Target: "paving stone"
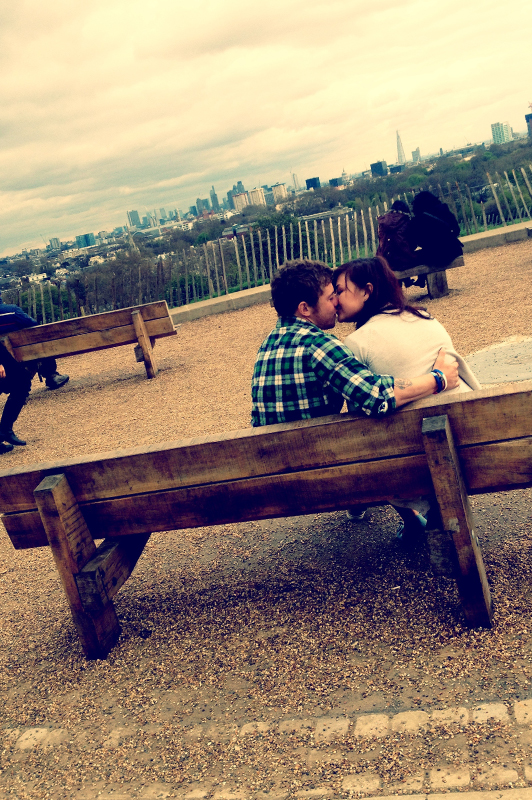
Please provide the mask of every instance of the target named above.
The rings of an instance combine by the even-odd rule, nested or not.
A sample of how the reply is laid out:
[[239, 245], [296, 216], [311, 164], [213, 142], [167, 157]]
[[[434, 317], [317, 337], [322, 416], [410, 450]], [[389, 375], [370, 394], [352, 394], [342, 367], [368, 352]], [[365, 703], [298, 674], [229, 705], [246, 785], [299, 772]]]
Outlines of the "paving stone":
[[389, 724], [390, 722], [388, 716], [383, 714], [375, 714], [373, 715], [365, 715], [357, 718], [355, 726], [355, 736], [371, 738], [376, 737], [383, 737], [389, 735]]
[[311, 719], [292, 719], [288, 720], [284, 720], [279, 723], [278, 729], [280, 733], [296, 733], [307, 732], [315, 729], [315, 721]]
[[296, 793], [296, 797], [302, 800], [313, 798], [319, 799], [320, 798], [326, 798], [330, 797], [333, 793], [331, 789], [326, 787], [311, 789], [305, 790], [301, 790]]
[[479, 723], [484, 723], [491, 719], [504, 722], [509, 722], [508, 708], [504, 704], [500, 703], [485, 703], [474, 707], [471, 711], [471, 721]]
[[484, 785], [505, 785], [515, 783], [519, 781], [519, 776], [516, 770], [509, 768], [496, 766], [492, 766], [479, 773], [475, 778], [475, 782]]
[[317, 719], [315, 733], [316, 741], [328, 741], [345, 736], [346, 736], [350, 725], [350, 719], [343, 717], [334, 718], [332, 717], [323, 717]]
[[318, 764], [337, 764], [343, 762], [346, 758], [346, 752], [335, 751], [311, 749], [308, 753], [308, 757], [307, 762], [309, 767], [312, 767]]
[[216, 791], [212, 796], [212, 800], [249, 800], [250, 793], [244, 790], [240, 789], [222, 789]]
[[244, 724], [240, 729], [239, 734], [241, 736], [252, 734], [264, 734], [268, 732], [270, 728], [270, 724], [266, 722], [257, 721]]
[[210, 794], [210, 790], [200, 789], [194, 789], [184, 794], [184, 800], [204, 800]]
[[524, 771], [525, 779], [528, 781], [532, 781], [532, 764], [525, 764], [524, 767]]
[[532, 700], [528, 699], [530, 700], [521, 701], [514, 703], [514, 711], [516, 722], [519, 724], [532, 724]]
[[48, 728], [35, 727], [26, 730], [15, 742], [15, 749], [20, 750], [30, 749], [40, 745], [52, 744], [58, 739], [57, 734], [62, 733], [59, 731], [55, 731]]
[[453, 724], [463, 726], [469, 722], [469, 710], [464, 707], [455, 707], [457, 708], [438, 709], [431, 712], [430, 716], [432, 725], [435, 726], [441, 725], [446, 726]]
[[[459, 796], [459, 800], [532, 800], [532, 788], [527, 787], [511, 789], [487, 791], [489, 790], [476, 791], [460, 792]], [[449, 793], [443, 794], [432, 794], [428, 796], [429, 800], [449, 800]], [[391, 798], [384, 798], [380, 797], [379, 800], [391, 800]], [[423, 798], [418, 796], [417, 800], [423, 800]], [[406, 800], [406, 798], [401, 799]]]
[[381, 781], [379, 776], [374, 773], [367, 772], [348, 776], [342, 781], [342, 789], [345, 791], [354, 792], [362, 794], [371, 794], [379, 791], [381, 787]]
[[126, 727], [118, 727], [111, 730], [108, 735], [102, 743], [102, 748], [112, 749], [116, 748], [127, 738], [133, 737], [137, 732], [137, 728], [124, 726]]
[[420, 730], [420, 729], [428, 726], [430, 719], [428, 712], [418, 711], [409, 711], [407, 712], [402, 712], [393, 716], [391, 719], [391, 727], [393, 731], [402, 732], [414, 733]]
[[458, 788], [470, 785], [470, 773], [468, 769], [437, 768], [430, 770], [429, 776], [431, 789]]
[[418, 792], [422, 792], [425, 779], [425, 772], [421, 772], [406, 778], [400, 782], [386, 785], [386, 790], [393, 791], [396, 793], [401, 793], [405, 791]]
[[139, 794], [139, 798], [142, 800], [164, 800], [172, 794], [174, 794], [173, 789], [164, 784], [158, 783], [143, 787]]

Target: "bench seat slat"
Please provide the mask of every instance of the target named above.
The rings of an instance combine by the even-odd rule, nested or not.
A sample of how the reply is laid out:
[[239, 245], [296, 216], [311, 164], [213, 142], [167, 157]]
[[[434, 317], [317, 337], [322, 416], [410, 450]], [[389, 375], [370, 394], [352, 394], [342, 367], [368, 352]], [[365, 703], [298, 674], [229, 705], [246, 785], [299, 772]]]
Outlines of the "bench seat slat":
[[438, 395], [411, 405], [382, 420], [374, 420], [343, 414], [308, 421], [243, 430], [222, 436], [212, 436], [100, 454], [57, 462], [16, 468], [0, 472], [0, 511], [6, 513], [35, 508], [34, 489], [46, 475], [65, 472], [79, 504], [94, 500], [239, 479], [359, 462], [424, 453], [421, 431], [423, 417], [447, 414], [450, 418], [455, 440], [459, 448], [499, 440], [522, 439], [532, 435], [532, 380], [500, 390], [496, 403], [492, 402], [494, 391], [490, 389], [454, 396]]
[[447, 270], [464, 266], [465, 264], [463, 256], [459, 256], [446, 266], [440, 267], [433, 267], [425, 265], [422, 265], [404, 270], [400, 271], [394, 271], [398, 280], [403, 280], [412, 277], [431, 274], [437, 272], [442, 272]]
[[[107, 330], [95, 331], [80, 334], [62, 339], [57, 339], [29, 344], [19, 345], [12, 334], [9, 335], [15, 357], [20, 362], [50, 357], [58, 358], [130, 344], [136, 344], [138, 341], [133, 323]], [[176, 334], [175, 329], [170, 332], [166, 320], [156, 320], [147, 320], [146, 327], [150, 338], [159, 338]]]
[[[431, 495], [432, 483], [426, 457], [423, 453], [410, 456], [371, 461], [197, 486], [95, 501], [80, 505], [83, 515], [94, 538], [101, 538], [179, 529], [336, 510], [360, 503], [384, 501], [392, 496], [405, 499]], [[532, 487], [532, 436], [523, 439], [461, 448], [459, 454], [467, 490], [471, 494]], [[38, 511], [33, 510], [3, 515], [2, 520], [15, 548], [46, 546], [48, 542]]]
[[173, 326], [166, 301], [157, 301], [145, 305], [105, 312], [72, 319], [45, 324], [13, 331], [10, 337], [15, 347], [19, 346], [64, 338], [121, 327], [132, 324], [131, 311], [140, 309], [145, 322], [156, 320], [165, 321], [167, 331], [170, 336]]

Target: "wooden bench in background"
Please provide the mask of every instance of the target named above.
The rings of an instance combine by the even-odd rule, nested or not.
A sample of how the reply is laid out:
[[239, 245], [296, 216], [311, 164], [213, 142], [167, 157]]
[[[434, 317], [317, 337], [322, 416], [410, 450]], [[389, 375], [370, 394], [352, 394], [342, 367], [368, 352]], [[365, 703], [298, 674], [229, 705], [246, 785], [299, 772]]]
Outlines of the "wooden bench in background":
[[[151, 533], [156, 532], [337, 510], [353, 504], [382, 502], [391, 496], [406, 499], [419, 496], [433, 498], [432, 515], [439, 521], [427, 535], [445, 540], [454, 559], [457, 584], [465, 618], [471, 626], [491, 626], [491, 599], [479, 543], [474, 530], [468, 495], [532, 486], [532, 381], [506, 386], [502, 391], [486, 390], [458, 395], [440, 395], [416, 402], [382, 421], [344, 415], [246, 430], [163, 445], [159, 448], [138, 448], [0, 471], [0, 508], [3, 522], [15, 549], [51, 546], [85, 654], [89, 658], [104, 658], [119, 637], [120, 628], [112, 600], [130, 575]], [[104, 539], [98, 548], [93, 539]]]
[[165, 300], [150, 303], [133, 307], [15, 330], [9, 330], [13, 326], [14, 314], [0, 315], [0, 340], [18, 362], [34, 361], [49, 357], [60, 358], [108, 348], [131, 344], [136, 345], [136, 356], [138, 361], [144, 361], [148, 378], [153, 378], [157, 372], [157, 366], [153, 351], [156, 339], [177, 334]]
[[430, 298], [437, 298], [445, 296], [449, 293], [446, 270], [464, 266], [464, 257], [460, 256], [444, 267], [431, 267], [423, 265], [405, 270], [395, 272], [396, 277], [401, 280], [418, 276], [426, 275], [428, 293]]

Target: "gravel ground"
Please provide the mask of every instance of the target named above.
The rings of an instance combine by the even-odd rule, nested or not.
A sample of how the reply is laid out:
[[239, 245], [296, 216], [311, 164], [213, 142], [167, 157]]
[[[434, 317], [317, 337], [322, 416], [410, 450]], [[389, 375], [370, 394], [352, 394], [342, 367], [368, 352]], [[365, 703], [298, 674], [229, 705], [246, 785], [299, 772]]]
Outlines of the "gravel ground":
[[[390, 508], [373, 508], [366, 523], [349, 524], [343, 512], [153, 535], [131, 578], [115, 600], [124, 631], [107, 661], [84, 661], [49, 550], [14, 551], [2, 527], [0, 534], [1, 653], [0, 684], [3, 700], [0, 729], [4, 736], [0, 776], [0, 798], [59, 798], [187, 796], [230, 786], [248, 796], [297, 796], [324, 785], [340, 795], [344, 776], [372, 770], [392, 786], [421, 769], [499, 764], [526, 758], [532, 746], [503, 725], [464, 727], [456, 734], [410, 738], [398, 735], [364, 747], [347, 736], [337, 757], [308, 765], [308, 736], [303, 729], [283, 739], [266, 734], [235, 739], [234, 731], [245, 722], [466, 706], [486, 701], [507, 703], [532, 696], [532, 618], [530, 613], [532, 534], [529, 490], [472, 499], [495, 604], [495, 623], [492, 631], [472, 631], [465, 628], [453, 581], [431, 574], [426, 550], [404, 554], [393, 540], [397, 519]], [[257, 348], [275, 322], [275, 311], [267, 304], [183, 324], [175, 338], [158, 342], [159, 376], [149, 382], [128, 347], [71, 358], [59, 364], [71, 377], [65, 388], [51, 393], [37, 383], [15, 429], [29, 444], [2, 458], [1, 468], [248, 427], [250, 410], [250, 378]], [[467, 255], [466, 267], [448, 272], [450, 296], [433, 302], [413, 286], [408, 296], [423, 302], [448, 329], [458, 350], [465, 355], [515, 336], [530, 336], [532, 241]], [[31, 727], [58, 731], [46, 747], [15, 748], [16, 737]], [[351, 328], [343, 324], [336, 332], [342, 338]]]

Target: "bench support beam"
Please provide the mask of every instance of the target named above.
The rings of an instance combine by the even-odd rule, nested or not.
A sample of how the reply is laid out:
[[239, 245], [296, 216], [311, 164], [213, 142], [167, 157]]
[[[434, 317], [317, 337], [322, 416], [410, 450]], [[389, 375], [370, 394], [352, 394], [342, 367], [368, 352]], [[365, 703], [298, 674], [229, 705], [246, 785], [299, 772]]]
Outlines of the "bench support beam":
[[158, 369], [153, 351], [153, 349], [141, 312], [135, 309], [132, 313], [133, 323], [138, 340], [139, 345], [142, 351], [147, 377], [152, 378], [156, 376]]
[[428, 273], [426, 277], [428, 294], [431, 299], [438, 298], [448, 295], [449, 291], [446, 271], [444, 269], [443, 271]]
[[457, 583], [463, 609], [468, 623], [476, 627], [491, 627], [492, 611], [492, 602], [478, 539], [474, 530], [472, 513], [466, 491], [458, 457], [447, 414], [423, 419], [422, 431], [425, 450], [441, 518], [442, 530], [450, 536], [456, 550], [457, 568]]
[[77, 578], [83, 568], [94, 556], [96, 552], [95, 544], [64, 473], [44, 478], [34, 492], [37, 505], [67, 598], [75, 625], [86, 657], [90, 659], [105, 658], [118, 639], [120, 632], [120, 628], [113, 604], [105, 594], [101, 596], [99, 606], [96, 610], [89, 610], [85, 607], [77, 585]]

